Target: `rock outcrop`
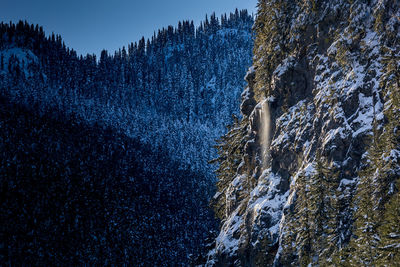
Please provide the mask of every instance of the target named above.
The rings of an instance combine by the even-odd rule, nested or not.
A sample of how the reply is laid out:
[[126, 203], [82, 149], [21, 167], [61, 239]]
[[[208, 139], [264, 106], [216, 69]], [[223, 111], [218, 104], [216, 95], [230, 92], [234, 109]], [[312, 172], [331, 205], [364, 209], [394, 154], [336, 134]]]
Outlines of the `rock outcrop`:
[[[232, 132], [241, 130], [241, 160], [236, 171], [220, 177], [220, 183], [228, 184], [219, 191], [225, 195], [220, 206], [226, 207], [220, 232], [217, 238], [215, 247], [209, 252], [207, 266], [283, 266], [331, 263], [336, 259], [327, 253], [339, 255], [353, 238], [356, 204], [355, 197], [362, 173], [370, 164], [370, 150], [374, 139], [381, 135], [388, 122], [387, 109], [395, 110], [393, 96], [399, 90], [398, 85], [390, 88], [384, 84], [389, 62], [396, 62], [398, 71], [400, 44], [400, 2], [387, 0], [373, 1], [288, 1], [260, 1], [258, 15], [255, 25], [256, 39], [254, 63], [246, 77], [248, 86], [242, 95], [243, 101], [241, 107], [243, 119], [234, 126]], [[271, 118], [268, 163], [262, 164], [265, 158], [262, 143], [261, 114], [257, 109], [267, 101]], [[325, 203], [325, 207], [334, 207], [324, 220], [315, 215]], [[399, 177], [399, 157], [393, 156], [395, 176]], [[336, 238], [327, 245], [314, 236], [317, 232], [326, 239]], [[225, 146], [238, 141], [228, 133], [225, 142]], [[335, 224], [327, 235], [324, 231], [331, 222]], [[398, 138], [392, 150], [399, 152]], [[317, 221], [321, 219], [322, 228], [319, 233]], [[223, 164], [233, 159], [226, 157], [222, 159]], [[313, 194], [319, 189], [320, 199]], [[310, 235], [306, 237], [305, 231], [310, 231]], [[344, 257], [336, 256], [344, 262]]]

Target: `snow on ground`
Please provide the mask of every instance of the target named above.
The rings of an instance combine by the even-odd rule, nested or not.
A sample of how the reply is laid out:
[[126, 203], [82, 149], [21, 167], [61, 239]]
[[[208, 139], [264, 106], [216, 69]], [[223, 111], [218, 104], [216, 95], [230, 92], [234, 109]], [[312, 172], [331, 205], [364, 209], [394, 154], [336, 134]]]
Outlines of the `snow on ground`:
[[7, 48], [9, 49], [0, 50], [0, 58], [1, 56], [3, 61], [4, 67], [3, 65], [3, 70], [0, 69], [0, 73], [4, 73], [5, 74], [8, 70], [8, 66], [10, 62], [11, 57], [14, 56], [18, 61], [20, 63], [19, 66], [23, 65], [23, 70], [26, 78], [32, 76], [32, 72], [29, 69], [29, 65], [34, 63], [38, 63], [39, 60], [38, 60], [37, 56], [32, 53], [32, 51], [20, 48]]

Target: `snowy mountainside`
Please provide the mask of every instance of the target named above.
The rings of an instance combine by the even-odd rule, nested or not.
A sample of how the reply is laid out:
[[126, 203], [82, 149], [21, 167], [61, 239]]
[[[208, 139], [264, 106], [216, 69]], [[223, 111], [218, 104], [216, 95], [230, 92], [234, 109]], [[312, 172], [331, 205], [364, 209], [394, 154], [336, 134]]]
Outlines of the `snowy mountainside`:
[[[77, 113], [88, 122], [110, 125], [150, 145], [155, 149], [162, 147], [170, 152], [170, 157], [181, 162], [184, 169], [187, 165], [212, 177], [212, 166], [206, 163], [215, 157], [214, 140], [225, 132], [225, 125], [230, 122], [232, 114], [238, 114], [238, 104], [240, 100], [240, 92], [245, 84], [242, 78], [251, 61], [253, 42], [251, 32], [253, 18], [244, 10], [236, 12], [217, 18], [214, 13], [197, 27], [190, 21], [179, 22], [177, 27], [170, 26], [160, 30], [149, 40], [142, 39], [123, 48], [113, 54], [103, 50], [99, 59], [92, 55], [78, 57], [75, 52], [65, 46], [60, 36], [53, 35], [46, 39], [43, 28], [22, 23], [15, 25], [2, 24], [2, 40], [0, 48], [4, 63], [1, 68], [2, 77], [1, 81], [2, 87], [10, 87], [7, 93], [15, 96], [28, 103], [39, 102], [42, 109], [50, 109], [54, 105], [70, 114]], [[32, 71], [21, 76], [18, 71], [8, 70], [10, 55], [14, 55], [12, 64], [19, 68]], [[30, 58], [23, 58], [23, 52]], [[13, 84], [12, 80], [20, 84]]]
[[213, 166], [206, 163], [215, 157], [214, 140], [226, 131], [226, 125], [239, 110], [240, 92], [246, 82], [242, 79], [251, 61], [253, 41], [251, 31], [254, 20], [245, 10], [235, 12], [218, 18], [213, 14], [197, 27], [190, 20], [160, 30], [149, 40], [142, 39], [111, 54], [104, 50], [98, 59], [95, 55], [78, 56], [75, 51], [65, 46], [60, 36], [52, 35], [47, 37], [42, 27], [30, 25], [26, 22], [0, 24], [0, 118], [0, 155], [1, 191], [7, 193], [2, 207], [1, 234], [5, 257], [0, 257], [0, 265], [27, 264], [56, 265], [60, 262], [71, 265], [185, 266], [198, 260], [204, 253], [207, 238], [211, 238], [218, 225], [207, 203], [215, 192]]
[[[399, 210], [393, 207], [398, 200], [400, 169], [399, 99], [400, 55], [400, 4], [393, 1], [337, 1], [260, 1], [255, 27], [256, 33], [254, 62], [246, 77], [248, 86], [242, 95], [241, 109], [244, 119], [234, 122], [229, 133], [221, 139], [219, 152], [218, 191], [213, 200], [214, 209], [223, 222], [214, 247], [209, 252], [206, 266], [348, 266], [373, 265], [392, 266], [398, 260], [399, 246], [397, 219], [388, 219]], [[268, 105], [267, 112], [260, 107]]]

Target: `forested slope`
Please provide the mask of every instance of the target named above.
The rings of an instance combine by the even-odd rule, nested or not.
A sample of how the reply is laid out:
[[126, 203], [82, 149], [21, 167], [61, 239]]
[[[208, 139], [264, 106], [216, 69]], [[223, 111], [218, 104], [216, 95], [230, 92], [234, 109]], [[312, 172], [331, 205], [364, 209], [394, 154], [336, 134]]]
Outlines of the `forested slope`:
[[34, 107], [28, 108], [11, 102], [2, 95], [0, 113], [0, 132], [1, 224], [2, 264], [13, 265], [31, 264], [36, 265], [131, 265], [140, 266], [187, 265], [189, 254], [199, 255], [209, 231], [215, 228], [216, 222], [205, 197], [210, 189], [200, 182], [208, 178], [191, 171], [189, 167], [185, 169], [178, 168], [179, 164], [170, 160], [164, 151], [152, 151], [149, 147], [110, 128], [87, 124], [77, 116], [67, 117], [56, 110], [38, 115]]
[[230, 122], [232, 113], [238, 114], [239, 109], [240, 93], [245, 84], [243, 77], [251, 62], [253, 41], [251, 33], [253, 18], [244, 10], [236, 12], [218, 18], [214, 15], [207, 17], [197, 28], [191, 21], [181, 21], [176, 27], [170, 26], [159, 30], [149, 39], [143, 38], [113, 53], [103, 50], [99, 59], [94, 55], [78, 56], [73, 49], [66, 47], [61, 37], [53, 34], [47, 37], [42, 27], [31, 25], [26, 22], [0, 24], [0, 84], [1, 88], [13, 93], [17, 101], [24, 101], [28, 103], [39, 102], [42, 109], [57, 107], [67, 113], [73, 112], [78, 113], [88, 122], [97, 122], [117, 128], [151, 146], [155, 149], [162, 147], [176, 160], [197, 170], [212, 176], [212, 167], [206, 163], [215, 156], [215, 151], [212, 147], [216, 138], [225, 132], [225, 125]]
[[206, 162], [215, 156], [214, 139], [224, 133], [233, 113], [238, 114], [238, 104], [246, 70], [251, 63], [253, 39], [251, 33], [253, 19], [244, 9], [227, 15], [207, 17], [198, 27], [188, 20], [159, 30], [148, 40], [143, 38], [113, 53], [103, 50], [99, 59], [94, 55], [79, 56], [73, 49], [66, 47], [61, 37], [54, 34], [47, 36], [42, 27], [24, 22], [0, 24], [0, 116], [1, 252], [0, 265], [122, 265], [145, 266], [186, 266], [203, 252], [206, 239], [211, 239], [209, 232], [217, 229], [217, 223], [208, 205], [211, 197], [215, 192], [213, 167]]

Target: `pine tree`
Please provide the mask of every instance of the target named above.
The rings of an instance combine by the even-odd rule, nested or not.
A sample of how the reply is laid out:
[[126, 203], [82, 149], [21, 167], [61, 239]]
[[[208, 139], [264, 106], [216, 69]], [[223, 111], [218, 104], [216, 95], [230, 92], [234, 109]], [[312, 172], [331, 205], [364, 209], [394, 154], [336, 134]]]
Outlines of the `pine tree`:
[[273, 1], [258, 1], [258, 14], [253, 27], [256, 35], [255, 43], [253, 51], [254, 53], [254, 66], [257, 68], [255, 82], [255, 98], [258, 102], [263, 95], [271, 95], [268, 87], [271, 83], [272, 74], [287, 51], [286, 44], [288, 33], [288, 26], [285, 17], [290, 16], [289, 13], [292, 12], [291, 4], [287, 1], [271, 0]]
[[4, 56], [1, 52], [0, 66], [0, 70], [4, 70]]
[[395, 266], [400, 263], [400, 193], [399, 189], [400, 183], [400, 179], [398, 179], [397, 186], [397, 192], [391, 197], [389, 201], [385, 206], [385, 211], [383, 217], [382, 223], [378, 229], [381, 239], [378, 246], [379, 256], [377, 260], [377, 265], [382, 266]]
[[306, 265], [310, 262], [311, 239], [309, 211], [309, 203], [307, 199], [309, 191], [305, 174], [299, 174], [296, 178], [294, 185], [291, 189], [290, 205], [288, 205], [284, 211], [284, 221], [280, 243], [281, 249], [281, 254], [286, 256], [280, 259], [280, 264], [284, 266], [293, 266], [301, 264]]
[[241, 161], [242, 155], [244, 148], [244, 142], [241, 141], [246, 133], [246, 128], [244, 127], [246, 120], [239, 121], [237, 117], [233, 115], [234, 122], [232, 125], [228, 126], [229, 132], [218, 140], [218, 144], [216, 147], [218, 151], [219, 157], [209, 163], [218, 163], [219, 165], [216, 172], [218, 177], [216, 197], [212, 200], [211, 204], [217, 217], [223, 220], [226, 215], [226, 205], [225, 192], [230, 182], [234, 179], [237, 170]]
[[315, 172], [310, 183], [311, 192], [309, 199], [311, 207], [311, 228], [313, 232], [313, 246], [312, 248], [313, 258], [317, 259], [316, 261], [320, 263], [329, 262], [329, 258], [332, 253], [337, 247], [337, 243], [339, 234], [338, 225], [338, 213], [339, 213], [337, 197], [337, 192], [339, 173], [331, 164], [328, 164], [317, 152], [316, 161]]
[[298, 263], [302, 266], [306, 266], [312, 262], [312, 255], [313, 235], [311, 226], [312, 222], [311, 211], [312, 207], [309, 198], [311, 194], [310, 190], [310, 186], [307, 181], [308, 177], [304, 175], [300, 175], [296, 181], [296, 187], [298, 187], [298, 196], [296, 200], [296, 212], [297, 222], [296, 233], [296, 245], [298, 257]]
[[313, 232], [311, 227], [312, 223], [312, 207], [310, 199], [311, 194], [309, 181], [310, 177], [302, 173], [298, 175], [291, 189], [291, 204], [284, 212], [284, 220], [285, 220], [283, 233], [281, 243], [282, 251], [281, 253], [286, 256], [281, 261], [282, 266], [294, 266], [298, 265], [302, 266], [306, 266], [312, 262]]
[[356, 205], [354, 228], [353, 237], [349, 244], [347, 250], [349, 254], [346, 260], [352, 265], [371, 266], [375, 266], [375, 262], [377, 258], [377, 250], [379, 239], [377, 228], [379, 224], [379, 216], [376, 205], [373, 200], [374, 188], [375, 187], [373, 181], [375, 169], [371, 167], [368, 169], [363, 171], [360, 176], [360, 181], [357, 189], [355, 206]]

